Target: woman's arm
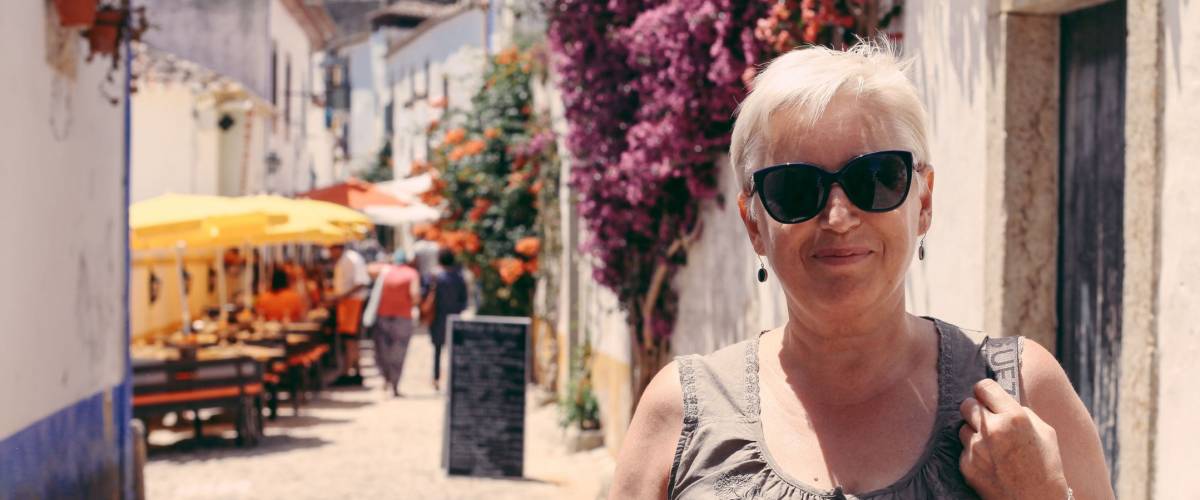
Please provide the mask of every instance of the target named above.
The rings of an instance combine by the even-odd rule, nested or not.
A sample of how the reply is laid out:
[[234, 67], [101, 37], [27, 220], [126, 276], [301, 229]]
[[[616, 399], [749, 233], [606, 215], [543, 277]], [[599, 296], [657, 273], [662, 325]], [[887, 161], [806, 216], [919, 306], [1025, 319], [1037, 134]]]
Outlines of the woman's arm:
[[1021, 375], [1024, 388], [1025, 404], [1055, 430], [1062, 459], [1063, 472], [1077, 499], [1114, 499], [1109, 475], [1096, 426], [1057, 360], [1042, 345], [1025, 338]]
[[662, 369], [650, 383], [643, 394], [624, 440], [619, 456], [609, 496], [612, 500], [639, 499], [663, 499], [667, 497], [667, 484], [676, 446], [682, 427], [682, 392], [676, 363], [672, 362]]

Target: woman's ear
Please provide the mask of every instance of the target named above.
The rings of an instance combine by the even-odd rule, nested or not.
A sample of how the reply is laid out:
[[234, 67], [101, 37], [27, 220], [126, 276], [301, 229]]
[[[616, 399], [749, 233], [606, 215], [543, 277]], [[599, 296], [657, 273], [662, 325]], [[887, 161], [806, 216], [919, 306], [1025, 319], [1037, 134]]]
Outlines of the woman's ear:
[[925, 235], [931, 227], [932, 219], [932, 195], [935, 177], [933, 167], [928, 165], [918, 174], [923, 181], [923, 188], [920, 192], [921, 209], [919, 219], [919, 234]]
[[757, 218], [752, 214], [754, 201], [748, 195], [744, 190], [738, 196], [738, 202], [739, 214], [746, 228], [748, 236], [753, 248], [758, 255], [765, 255], [765, 246], [762, 240], [763, 236], [759, 226]]

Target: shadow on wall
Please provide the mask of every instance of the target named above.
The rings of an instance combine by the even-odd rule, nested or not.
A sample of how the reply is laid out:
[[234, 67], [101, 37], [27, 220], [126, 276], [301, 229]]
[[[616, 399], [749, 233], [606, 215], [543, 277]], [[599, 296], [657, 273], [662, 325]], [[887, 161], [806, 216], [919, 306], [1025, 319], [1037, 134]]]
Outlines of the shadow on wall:
[[956, 88], [961, 89], [967, 102], [974, 102], [976, 98], [975, 92], [979, 82], [984, 78], [987, 16], [987, 2], [948, 2], [940, 0], [907, 0], [905, 7], [905, 29], [903, 47], [906, 56], [916, 58], [910, 74], [928, 109], [931, 122], [931, 134], [935, 137], [941, 128], [937, 120], [939, 98], [932, 93], [937, 89]]
[[[1191, 0], [1182, 0], [1175, 2], [1163, 2], [1161, 9], [1163, 32], [1163, 46], [1159, 48], [1163, 53], [1165, 58], [1170, 58], [1170, 68], [1174, 68], [1174, 76], [1173, 83], [1177, 92], [1183, 89], [1181, 57], [1182, 31], [1182, 17], [1184, 12], [1188, 11]], [[1172, 71], [1167, 70], [1167, 75]], [[1166, 74], [1162, 76], [1165, 80]]]

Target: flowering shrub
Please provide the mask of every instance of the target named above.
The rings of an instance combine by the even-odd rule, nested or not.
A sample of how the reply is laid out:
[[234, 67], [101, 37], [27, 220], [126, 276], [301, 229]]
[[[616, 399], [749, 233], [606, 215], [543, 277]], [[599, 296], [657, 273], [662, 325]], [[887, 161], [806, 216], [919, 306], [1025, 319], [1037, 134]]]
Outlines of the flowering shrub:
[[570, 130], [567, 141], [574, 158], [571, 183], [580, 194], [579, 210], [590, 235], [583, 248], [598, 259], [593, 278], [617, 293], [643, 346], [666, 339], [673, 326], [677, 294], [667, 285], [670, 275], [685, 259], [678, 243], [696, 228], [699, 201], [715, 195], [715, 156], [727, 147], [732, 113], [745, 92], [741, 78], [746, 69], [764, 61], [767, 45], [754, 37], [755, 22], [769, 13], [767, 1], [703, 0], [635, 1], [550, 0], [550, 38], [555, 53]]
[[470, 111], [450, 110], [438, 121], [431, 125], [431, 134], [443, 140], [432, 152], [429, 164], [420, 167], [435, 173], [432, 189], [421, 197], [426, 203], [433, 202], [444, 207], [445, 218], [438, 222], [434, 239], [454, 251], [479, 280], [482, 290], [481, 314], [528, 316], [532, 313], [532, 301], [541, 243], [539, 194], [544, 178], [557, 179], [558, 162], [552, 133], [531, 115], [532, 99], [530, 79], [539, 66], [533, 53], [512, 48], [493, 57], [485, 74], [485, 84], [473, 98]]

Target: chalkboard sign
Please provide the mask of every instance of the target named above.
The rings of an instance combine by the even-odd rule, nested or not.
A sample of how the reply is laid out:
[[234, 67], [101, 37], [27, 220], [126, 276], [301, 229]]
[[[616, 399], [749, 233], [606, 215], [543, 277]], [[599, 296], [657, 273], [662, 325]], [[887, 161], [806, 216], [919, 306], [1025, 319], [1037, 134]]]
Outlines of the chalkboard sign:
[[528, 318], [489, 316], [477, 316], [469, 319], [452, 316], [448, 319], [449, 371], [443, 452], [443, 465], [449, 474], [488, 477], [523, 477], [527, 363], [530, 322]]

